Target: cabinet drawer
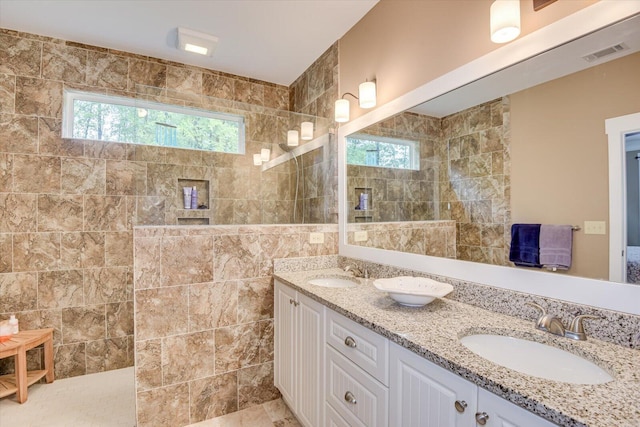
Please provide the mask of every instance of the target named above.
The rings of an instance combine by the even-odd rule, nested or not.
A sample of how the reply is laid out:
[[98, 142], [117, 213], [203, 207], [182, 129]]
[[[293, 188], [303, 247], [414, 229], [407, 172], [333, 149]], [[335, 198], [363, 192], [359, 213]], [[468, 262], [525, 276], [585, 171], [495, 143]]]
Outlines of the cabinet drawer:
[[388, 389], [331, 347], [327, 345], [327, 371], [326, 394], [328, 404], [351, 426], [372, 427], [383, 427], [388, 425]]
[[337, 350], [379, 381], [388, 386], [389, 374], [388, 358], [389, 348], [388, 340], [384, 337], [331, 310], [327, 310], [327, 326], [326, 330], [327, 342]]
[[327, 402], [326, 407], [326, 413], [327, 427], [351, 427], [331, 406]]

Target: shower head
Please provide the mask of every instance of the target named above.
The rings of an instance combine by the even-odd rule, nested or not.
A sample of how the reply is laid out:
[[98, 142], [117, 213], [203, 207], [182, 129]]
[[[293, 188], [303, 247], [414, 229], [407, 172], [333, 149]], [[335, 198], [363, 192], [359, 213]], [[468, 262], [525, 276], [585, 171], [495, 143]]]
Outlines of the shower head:
[[278, 143], [279, 147], [285, 152], [291, 152], [293, 149], [293, 147], [289, 146], [285, 143]]

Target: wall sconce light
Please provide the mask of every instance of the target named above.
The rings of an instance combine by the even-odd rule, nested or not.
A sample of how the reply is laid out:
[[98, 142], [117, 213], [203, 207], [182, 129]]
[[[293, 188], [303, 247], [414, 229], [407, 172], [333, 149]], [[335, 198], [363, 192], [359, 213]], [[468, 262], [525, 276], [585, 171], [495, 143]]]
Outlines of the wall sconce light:
[[257, 153], [253, 155], [253, 162], [254, 166], [258, 166], [262, 165], [262, 158], [260, 153]]
[[495, 0], [490, 7], [490, 19], [491, 41], [495, 43], [504, 43], [512, 41], [520, 34], [520, 0]]
[[376, 106], [376, 86], [375, 82], [371, 81], [372, 82], [367, 81], [359, 84], [359, 104], [361, 108], [372, 108]]
[[261, 149], [261, 154], [260, 152], [261, 160], [262, 162], [266, 162], [270, 160], [270, 149], [266, 148], [262, 148], [264, 149]]
[[178, 27], [178, 48], [185, 51], [207, 56], [212, 56], [218, 42], [218, 38], [214, 36], [196, 31], [185, 28]]
[[312, 140], [313, 138], [313, 126], [314, 126], [312, 122], [302, 122], [301, 125], [301, 131], [300, 138], [303, 140]]
[[376, 91], [376, 82], [375, 81], [368, 81], [364, 82], [359, 85], [359, 96], [356, 96], [349, 92], [344, 93], [340, 99], [335, 102], [334, 120], [339, 123], [344, 122], [348, 122], [350, 118], [350, 105], [348, 100], [344, 99], [347, 94], [358, 100], [360, 107], [366, 109], [375, 107], [377, 102]]
[[139, 118], [145, 118], [148, 114], [148, 110], [144, 108], [137, 108], [137, 114]]
[[289, 130], [287, 133], [287, 145], [290, 146], [298, 146], [299, 143], [298, 132], [297, 130]]

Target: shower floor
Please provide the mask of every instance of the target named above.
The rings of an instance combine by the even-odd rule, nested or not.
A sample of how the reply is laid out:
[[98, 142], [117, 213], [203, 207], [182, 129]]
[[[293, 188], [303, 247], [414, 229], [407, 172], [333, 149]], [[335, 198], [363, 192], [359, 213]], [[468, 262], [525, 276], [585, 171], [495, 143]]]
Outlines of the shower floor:
[[[28, 400], [22, 404], [17, 403], [14, 395], [0, 399], [0, 426], [41, 427], [67, 427], [71, 426], [94, 427], [135, 427], [134, 367], [64, 379], [56, 380], [51, 384], [34, 384], [28, 388]], [[201, 427], [296, 427], [301, 426], [280, 398], [261, 405], [191, 425]]]
[[134, 427], [135, 421], [134, 367], [57, 380], [50, 384], [34, 384], [28, 388], [28, 400], [22, 404], [17, 403], [13, 394], [0, 400], [0, 425], [28, 427], [65, 427], [72, 426], [95, 427]]

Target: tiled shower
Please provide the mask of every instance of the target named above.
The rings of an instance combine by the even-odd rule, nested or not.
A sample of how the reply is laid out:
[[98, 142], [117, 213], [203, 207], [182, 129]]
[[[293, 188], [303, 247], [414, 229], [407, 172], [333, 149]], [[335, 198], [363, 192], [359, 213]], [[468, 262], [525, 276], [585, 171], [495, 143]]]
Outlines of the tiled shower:
[[[326, 118], [336, 91], [337, 44], [328, 50], [291, 88], [176, 63], [8, 30], [0, 30], [0, 319], [16, 313], [23, 329], [54, 327], [56, 378], [62, 378], [132, 366], [136, 357], [134, 337], [134, 225], [174, 225], [184, 213], [179, 210], [178, 179], [208, 181], [211, 202], [209, 213], [188, 213], [217, 225], [291, 223], [295, 179], [292, 161], [263, 173], [251, 163], [252, 154], [265, 147], [272, 148], [272, 158], [279, 154], [277, 143], [284, 140], [288, 128], [302, 118], [314, 120], [317, 131], [329, 131]], [[240, 113], [246, 116], [247, 143], [245, 156], [168, 148], [61, 138], [63, 90], [67, 88]], [[305, 169], [305, 181], [299, 182], [301, 197], [299, 218], [316, 223], [337, 223], [337, 198], [335, 193], [333, 147], [326, 146], [303, 156], [301, 164]], [[256, 321], [270, 323], [268, 297], [265, 308], [240, 304], [239, 318], [222, 324], [227, 326]], [[325, 245], [300, 252], [336, 253], [337, 249], [337, 225], [307, 225], [305, 229], [328, 227]], [[261, 259], [258, 284], [221, 285], [238, 289], [257, 286], [259, 299], [270, 285], [267, 275], [269, 258]], [[216, 247], [216, 257], [236, 250], [232, 239]], [[265, 353], [257, 359], [241, 363], [245, 369], [268, 362], [269, 354]], [[32, 369], [40, 364], [40, 353], [32, 351], [27, 362]], [[308, 77], [308, 73], [332, 76], [319, 83]], [[12, 371], [12, 363], [1, 363], [0, 372]], [[261, 332], [265, 341], [272, 332], [266, 328]], [[308, 114], [302, 115], [289, 112], [290, 107]], [[224, 372], [236, 370], [229, 365]], [[223, 411], [235, 410], [227, 405]]]

